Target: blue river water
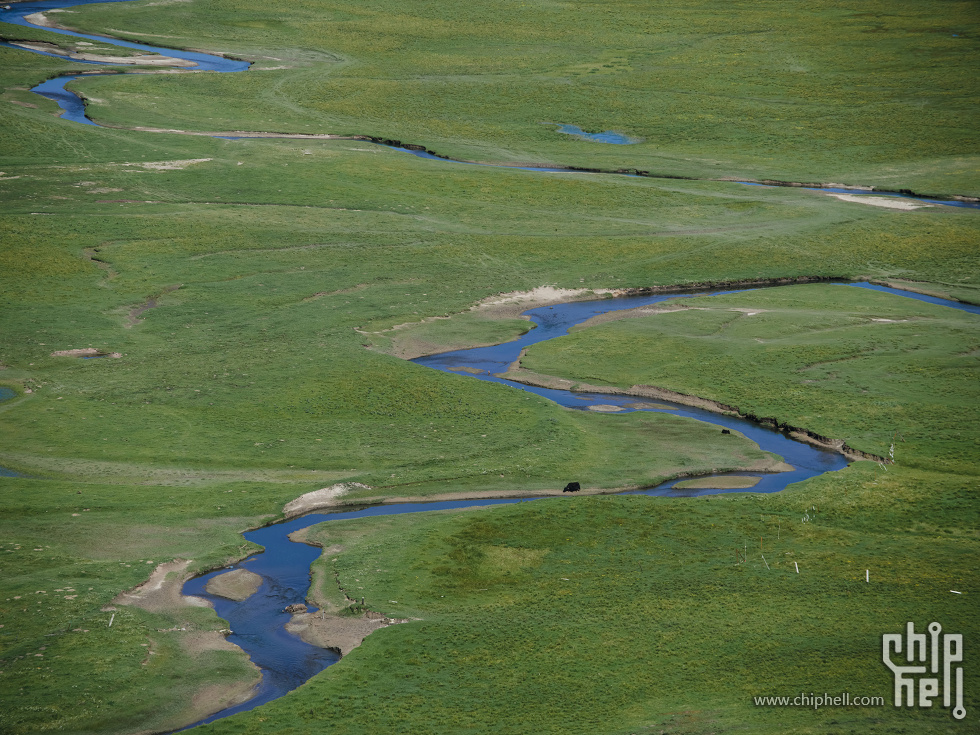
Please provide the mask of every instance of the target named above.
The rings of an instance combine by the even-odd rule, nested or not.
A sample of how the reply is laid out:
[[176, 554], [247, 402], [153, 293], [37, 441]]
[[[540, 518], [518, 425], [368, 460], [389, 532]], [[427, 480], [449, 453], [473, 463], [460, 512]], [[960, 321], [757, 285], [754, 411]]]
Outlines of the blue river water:
[[558, 126], [557, 132], [573, 136], [586, 141], [618, 145], [627, 145], [634, 144], [638, 141], [627, 136], [613, 131], [605, 131], [598, 133], [590, 133], [583, 131], [580, 127], [569, 124], [563, 124], [551, 123]]
[[[54, 28], [44, 28], [52, 33], [86, 39], [102, 43], [149, 53], [157, 53], [167, 56], [195, 62], [196, 66], [191, 68], [198, 71], [221, 71], [225, 72], [242, 71], [250, 66], [249, 62], [234, 60], [211, 54], [166, 48], [157, 46], [126, 41], [110, 37]], [[8, 9], [0, 9], [0, 21], [28, 27], [41, 27], [26, 20], [25, 16], [36, 13], [82, 5], [106, 2], [125, 2], [129, 0], [42, 0], [38, 2], [20, 2], [10, 5]]]
[[[887, 192], [862, 189], [851, 189], [828, 187], [791, 187], [809, 191], [814, 191], [826, 193], [837, 193], [858, 196], [881, 196], [902, 199], [908, 199], [921, 202], [961, 208], [980, 209], [980, 203], [968, 201], [948, 200], [933, 199], [919, 196], [911, 196], [895, 192]], [[736, 182], [737, 183], [749, 186], [756, 186], [766, 188], [787, 188], [775, 185], [744, 181]]]
[[[228, 639], [243, 648], [262, 670], [262, 679], [251, 700], [214, 714], [191, 727], [248, 710], [285, 694], [336, 661], [340, 655], [308, 644], [284, 629], [291, 616], [282, 610], [290, 604], [305, 603], [310, 581], [310, 565], [319, 557], [320, 549], [288, 540], [291, 533], [321, 522], [366, 517], [528, 502], [541, 498], [489, 499], [379, 505], [333, 513], [314, 513], [245, 533], [245, 538], [264, 547], [264, 551], [237, 564], [188, 581], [182, 592], [208, 599], [233, 632]], [[777, 492], [792, 483], [845, 467], [848, 462], [841, 454], [791, 439], [782, 432], [741, 419], [661, 401], [651, 401], [633, 396], [576, 393], [527, 386], [496, 377], [493, 373], [504, 372], [526, 346], [567, 334], [569, 328], [604, 312], [647, 306], [669, 299], [708, 294], [704, 291], [615, 298], [542, 307], [525, 312], [536, 326], [517, 340], [495, 346], [455, 351], [415, 359], [416, 364], [498, 383], [540, 395], [572, 409], [585, 410], [593, 404], [617, 405], [625, 411], [646, 410], [690, 417], [744, 434], [763, 449], [778, 454], [794, 467], [793, 471], [773, 474], [742, 472], [718, 474], [761, 477], [759, 483], [749, 490], [701, 489], [676, 489], [676, 479], [632, 494], [679, 497], [728, 492]], [[236, 602], [206, 593], [205, 586], [211, 578], [235, 568], [245, 568], [263, 577], [262, 587], [245, 602]], [[979, 314], [980, 307], [924, 296], [922, 300]], [[840, 285], [874, 289], [912, 298], [920, 295], [861, 282]], [[463, 366], [480, 372], [459, 371]], [[715, 294], [735, 292], [715, 290]]]
[[[186, 68], [191, 71], [208, 71], [231, 72], [243, 71], [249, 68], [250, 63], [226, 58], [212, 54], [174, 49], [126, 41], [110, 37], [52, 28], [44, 28], [50, 32], [148, 53], [154, 53], [193, 62], [195, 66]], [[65, 89], [66, 84], [84, 76], [105, 76], [105, 74], [66, 75], [50, 79], [34, 87], [31, 91], [54, 101], [64, 110], [62, 117], [75, 123], [98, 126], [84, 114], [84, 102], [75, 94]], [[26, 20], [26, 16], [35, 13], [101, 2], [125, 2], [129, 0], [42, 0], [38, 2], [21, 2], [10, 5], [8, 9], [0, 9], [0, 21], [27, 27], [41, 27]], [[76, 60], [71, 63], [96, 64], [118, 68], [126, 65]], [[51, 56], [58, 56], [47, 52], [31, 50], [35, 53]], [[6, 42], [7, 47], [20, 48]]]

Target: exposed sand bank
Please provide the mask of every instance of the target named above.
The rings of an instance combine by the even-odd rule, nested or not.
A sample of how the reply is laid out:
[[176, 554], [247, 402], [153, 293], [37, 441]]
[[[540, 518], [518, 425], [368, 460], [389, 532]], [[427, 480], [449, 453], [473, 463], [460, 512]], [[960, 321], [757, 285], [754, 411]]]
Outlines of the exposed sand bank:
[[304, 494], [286, 504], [282, 510], [287, 520], [296, 517], [317, 509], [334, 507], [341, 504], [338, 499], [353, 489], [372, 489], [368, 486], [353, 481], [352, 483], [340, 483]]
[[24, 18], [27, 22], [41, 27], [52, 28], [64, 28], [47, 17], [46, 13], [55, 13], [76, 12], [63, 9], [57, 8], [43, 12], [39, 12], [31, 14], [25, 15]]
[[82, 348], [51, 352], [50, 357], [100, 357], [121, 358], [123, 354], [116, 352], [108, 353], [96, 348]]
[[[181, 590], [184, 582], [192, 576], [187, 571], [191, 561], [178, 559], [157, 565], [146, 581], [133, 589], [119, 594], [113, 601], [113, 605], [132, 605], [152, 612], [174, 614], [187, 607], [210, 607], [208, 601], [198, 597], [182, 595]], [[254, 676], [247, 680], [206, 687], [197, 692], [186, 709], [168, 725], [168, 729], [178, 729], [250, 698], [260, 678], [259, 668], [252, 665]], [[226, 639], [224, 632], [216, 630], [196, 630], [189, 624], [178, 623], [179, 627], [159, 632], [179, 634], [181, 647], [192, 659], [207, 651], [230, 651], [245, 657], [244, 651]]]
[[343, 656], [348, 654], [355, 648], [370, 634], [376, 630], [399, 623], [408, 622], [407, 619], [398, 619], [388, 618], [378, 613], [368, 612], [359, 616], [341, 616], [323, 612], [311, 613], [302, 612], [294, 614], [290, 622], [286, 624], [286, 630], [297, 635], [306, 642], [312, 645], [337, 651]]
[[[137, 53], [127, 56], [118, 56], [94, 53], [87, 51], [74, 51], [65, 49], [55, 44], [37, 41], [15, 41], [10, 44], [28, 50], [52, 54], [74, 60], [89, 61], [109, 64], [132, 65], [142, 65], [190, 68], [198, 66], [195, 62], [154, 53]], [[38, 13], [26, 18], [30, 19], [43, 14]], [[48, 27], [60, 27], [51, 23]]]
[[842, 201], [857, 203], [885, 208], [908, 211], [935, 206], [929, 203], [921, 203], [889, 197], [879, 197], [864, 195], [855, 195], [835, 193], [828, 194]]
[[573, 289], [561, 288], [554, 286], [545, 285], [526, 291], [511, 292], [489, 297], [481, 301], [476, 308], [481, 308], [513, 303], [530, 304], [546, 304], [579, 300], [584, 296], [601, 295], [613, 292], [609, 289], [590, 290], [585, 288]]
[[237, 601], [244, 601], [254, 594], [261, 585], [263, 580], [261, 576], [245, 569], [240, 568], [211, 578], [205, 586], [205, 590], [210, 594]]
[[181, 589], [185, 581], [191, 577], [186, 571], [190, 564], [190, 560], [179, 560], [158, 564], [147, 580], [131, 590], [119, 594], [112, 600], [113, 604], [134, 606], [153, 612], [172, 612], [184, 606], [209, 607], [209, 603], [202, 598], [182, 595]]
[[227, 684], [217, 684], [206, 687], [198, 691], [193, 697], [190, 704], [177, 720], [179, 728], [198, 721], [227, 708], [243, 703], [252, 697], [259, 682], [238, 682]]
[[[606, 289], [565, 289], [552, 286], [542, 286], [526, 291], [502, 293], [487, 297], [463, 312], [447, 316], [430, 316], [411, 322], [403, 323], [378, 331], [355, 330], [366, 336], [383, 335], [390, 337], [392, 341], [391, 348], [384, 351], [402, 359], [409, 360], [426, 355], [453, 350], [490, 346], [500, 343], [476, 341], [468, 342], [458, 341], [447, 344], [435, 344], [416, 337], [411, 333], [413, 328], [436, 321], [450, 320], [461, 314], [478, 312], [482, 318], [490, 320], [520, 319], [531, 321], [522, 312], [538, 307], [583, 300], [594, 300], [606, 295], [619, 295], [623, 292]], [[472, 372], [472, 368], [463, 367], [461, 371]], [[517, 338], [521, 333], [516, 329], [513, 338]]]

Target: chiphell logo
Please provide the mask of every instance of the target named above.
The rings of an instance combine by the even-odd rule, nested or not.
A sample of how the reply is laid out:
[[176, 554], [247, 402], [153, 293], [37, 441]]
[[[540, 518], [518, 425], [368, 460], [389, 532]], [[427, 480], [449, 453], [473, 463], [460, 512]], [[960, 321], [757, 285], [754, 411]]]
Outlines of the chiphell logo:
[[[905, 635], [888, 632], [882, 636], [882, 660], [895, 676], [894, 703], [896, 707], [913, 707], [930, 708], [939, 696], [941, 685], [943, 707], [952, 709], [953, 719], [960, 720], [965, 719], [966, 711], [963, 705], [963, 666], [952, 666], [963, 662], [963, 636], [959, 634], [940, 635], [943, 627], [936, 621], [927, 626], [928, 633], [915, 633], [913, 622], [908, 622]], [[901, 663], [894, 662], [891, 656], [903, 653], [904, 657], [898, 659]]]

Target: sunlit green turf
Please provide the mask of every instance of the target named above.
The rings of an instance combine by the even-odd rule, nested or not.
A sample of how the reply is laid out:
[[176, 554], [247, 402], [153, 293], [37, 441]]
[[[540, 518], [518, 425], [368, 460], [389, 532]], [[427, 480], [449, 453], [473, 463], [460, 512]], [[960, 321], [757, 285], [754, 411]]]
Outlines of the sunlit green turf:
[[[881, 634], [941, 619], [945, 630], [977, 631], [977, 611], [967, 596], [974, 591], [976, 540], [964, 524], [975, 522], [975, 478], [894, 468], [886, 475], [865, 464], [774, 495], [731, 495], [692, 499], [634, 497], [553, 499], [500, 508], [327, 523], [312, 538], [332, 551], [315, 566], [336, 594], [336, 578], [349, 596], [364, 597], [371, 608], [411, 621], [373, 633], [359, 649], [297, 691], [259, 711], [215, 723], [205, 733], [303, 733], [313, 726], [335, 732], [655, 733], [761, 732], [947, 732], [954, 722], [947, 710], [900, 710], [892, 706], [892, 675], [881, 663]], [[886, 705], [866, 708], [781, 709], [752, 706], [752, 696], [810, 693], [882, 697]], [[968, 674], [967, 691], [973, 691], [976, 674]]]
[[[203, 130], [261, 130], [373, 135], [425, 145], [446, 154], [480, 160], [537, 161], [612, 168], [629, 167], [676, 175], [762, 177], [801, 181], [829, 181], [913, 188], [938, 193], [978, 194], [973, 102], [976, 95], [977, 19], [971, 2], [810, 3], [804, 8], [777, 3], [658, 3], [655, 7], [623, 2], [526, 2], [495, 0], [462, 5], [432, 2], [266, 3], [259, 7], [235, 0], [206, 3], [117, 3], [79, 8], [57, 20], [89, 30], [113, 29], [131, 40], [219, 50], [257, 63], [245, 74], [134, 77], [81, 82], [74, 87], [95, 100], [93, 114], [109, 123]], [[589, 131], [615, 130], [644, 141], [633, 146], [612, 146], [573, 140], [544, 123], [573, 123]]]
[[[387, 354], [396, 326], [464, 312], [470, 316], [399, 331], [439, 349], [511, 336], [525, 323], [485, 323], [465, 311], [486, 296], [549, 284], [570, 288], [619, 288], [808, 275], [908, 279], [965, 299], [977, 294], [977, 213], [944, 209], [889, 211], [800, 190], [592, 175], [540, 174], [425, 161], [360, 141], [225, 140], [73, 125], [28, 87], [84, 65], [0, 47], [0, 102], [7, 122], [0, 143], [0, 383], [19, 395], [0, 405], [0, 464], [31, 476], [0, 481], [0, 730], [111, 733], [170, 727], [202, 685], [252, 677], [239, 656], [191, 656], [168, 629], [218, 630], [224, 624], [204, 609], [159, 616], [131, 608], [102, 610], [161, 561], [189, 557], [195, 570], [220, 565], [249, 551], [238, 532], [279, 514], [285, 501], [347, 478], [369, 484], [371, 497], [555, 488], [574, 478], [602, 489], [650, 484], [667, 475], [741, 466], [761, 459], [749, 446], [720, 452], [710, 431], [678, 420], [577, 414], [497, 386], [426, 370]], [[797, 367], [792, 349], [767, 353], [765, 368], [736, 379], [717, 369], [692, 388], [726, 401], [754, 383], [771, 389], [750, 407], [880, 453], [901, 423], [894, 468], [856, 467], [775, 496], [683, 501], [604, 499], [496, 510], [483, 527], [471, 515], [360, 524], [364, 535], [338, 563], [345, 580], [362, 564], [392, 572], [364, 584], [373, 608], [423, 620], [376, 634], [346, 662], [280, 703], [215, 729], [308, 731], [307, 718], [365, 732], [488, 730], [614, 732], [726, 728], [919, 732], [936, 725], [926, 715], [829, 720], [754, 711], [749, 696], [832, 683], [861, 694], [888, 690], [866, 647], [912, 618], [973, 634], [969, 617], [975, 518], [971, 365], [976, 346], [956, 318], [856, 291], [849, 302], [825, 305], [820, 320], [856, 335], [845, 345], [811, 330], [797, 334], [799, 354], [869, 347], [867, 372], [819, 375], [796, 394], [776, 374]], [[762, 176], [881, 184], [947, 193], [977, 192], [971, 112], [975, 20], [964, 3], [845, 8], [663, 6], [654, 17], [623, 4], [340, 6], [245, 6], [225, 2], [89, 6], [60, 20], [97, 29], [131, 29], [135, 39], [232, 52], [259, 61], [247, 74], [90, 79], [77, 83], [97, 119], [124, 126], [341, 132], [399, 138], [467, 158], [641, 168], [668, 174]], [[729, 549], [816, 504], [826, 525], [796, 526], [795, 546], [774, 546], [773, 572], [788, 575], [788, 559], [825, 560], [807, 576], [775, 589], [756, 559], [730, 569]], [[621, 130], [645, 141], [617, 148], [568, 139], [541, 121]], [[604, 370], [641, 371], [651, 364], [625, 335], [626, 353], [595, 363]], [[848, 563], [882, 569], [887, 588], [871, 605]], [[561, 559], [572, 561], [581, 594], [568, 596], [553, 578]], [[123, 356], [93, 360], [49, 356], [53, 351], [94, 346]], [[656, 336], [690, 359], [700, 355], [682, 330]], [[878, 325], [890, 336], [866, 340], [870, 303], [876, 317], [918, 320]], [[517, 563], [516, 585], [491, 572], [505, 560]], [[3, 27], [7, 38], [51, 38], [53, 33]], [[746, 332], [736, 347], [752, 366], [755, 333]], [[375, 564], [382, 542], [398, 565]], [[812, 402], [832, 395], [833, 418]], [[855, 621], [840, 644], [840, 618]], [[654, 560], [632, 572], [640, 552]], [[774, 635], [786, 644], [762, 653]]]
[[974, 471], [980, 431], [975, 410], [979, 399], [976, 379], [980, 316], [892, 295], [843, 286], [809, 285], [683, 300], [683, 310], [579, 329], [572, 335], [531, 348], [521, 365], [533, 371], [603, 385], [654, 385], [736, 406], [744, 413], [767, 417], [845, 441], [854, 448], [885, 457], [892, 449], [899, 464], [959, 473]]
[[[892, 674], [881, 665], [881, 634], [938, 621], [973, 638], [980, 622], [969, 597], [976, 593], [976, 396], [977, 315], [847, 286], [810, 285], [683, 300], [685, 309], [576, 329], [573, 335], [531, 347], [522, 363], [536, 371], [601, 385], [651, 384], [709, 397], [839, 438], [868, 451], [895, 455], [894, 465], [861, 462], [773, 495], [733, 494], [702, 498], [564, 498], [480, 511], [325, 523], [311, 537], [332, 551], [316, 565], [328, 594], [364, 597], [370, 608], [410, 622], [375, 633], [349, 658], [265, 711], [215, 724], [210, 733], [301, 732], [313, 722], [336, 722], [332, 732], [354, 732], [367, 728], [430, 732], [483, 731], [491, 721], [495, 732], [624, 733], [748, 731], [755, 732], [946, 732], [953, 721], [948, 711], [895, 709]], [[781, 709], [753, 706], [752, 696], [814, 694], [881, 696], [883, 705], [865, 708]], [[589, 697], [569, 697], [568, 691], [588, 691]]]
[[[4, 479], [0, 492], [3, 513], [0, 536], [0, 730], [6, 733], [37, 732], [54, 728], [73, 733], [123, 733], [146, 727], [164, 730], [184, 724], [193, 698], [206, 687], [256, 679], [245, 657], [230, 651], [193, 650], [201, 635], [225, 627], [208, 608], [195, 607], [154, 614], [134, 607], [110, 604], [118, 593], [142, 583], [157, 564], [175, 558], [194, 559], [194, 569], [220, 565], [254, 549], [238, 535], [243, 528], [260, 522], [267, 490], [255, 484], [239, 483], [182, 486], [175, 484], [136, 488], [89, 483]], [[234, 506], [239, 517], [226, 511]]]

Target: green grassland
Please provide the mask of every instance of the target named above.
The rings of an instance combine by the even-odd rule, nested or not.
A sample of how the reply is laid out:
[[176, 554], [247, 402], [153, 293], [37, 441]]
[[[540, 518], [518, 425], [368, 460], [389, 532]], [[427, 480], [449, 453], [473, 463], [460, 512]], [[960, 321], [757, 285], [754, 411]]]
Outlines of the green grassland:
[[843, 440], [856, 449], [884, 457], [893, 443], [898, 465], [958, 473], [975, 472], [980, 431], [975, 408], [980, 399], [975, 378], [980, 334], [977, 315], [883, 293], [832, 285], [806, 285], [683, 300], [682, 310], [576, 329], [573, 334], [530, 348], [521, 365], [532, 371], [600, 385], [653, 385], [737, 407], [742, 413], [775, 418], [779, 422]]
[[[228, 140], [77, 125], [58, 119], [56, 105], [26, 91], [45, 78], [93, 67], [3, 47], [0, 51], [0, 229], [0, 383], [18, 395], [0, 404], [0, 465], [30, 476], [0, 481], [0, 732], [110, 733], [165, 729], [187, 717], [186, 706], [200, 686], [252, 678], [243, 657], [226, 652], [193, 652], [178, 632], [218, 631], [225, 624], [204, 608], [155, 613], [110, 604], [163, 560], [188, 558], [199, 571], [250, 553], [239, 532], [275, 517], [297, 495], [347, 479], [371, 485], [351, 498], [482, 490], [500, 493], [560, 487], [572, 478], [606, 489], [653, 484], [663, 477], [750, 465], [766, 458], [746, 441], [720, 448], [713, 429], [666, 417], [582, 415], [500, 386], [424, 369], [386, 353], [401, 332], [440, 348], [510, 337], [527, 324], [483, 322], [466, 311], [486, 296], [545, 285], [602, 289], [809, 275], [906, 279], [967, 299], [977, 294], [977, 213], [947, 209], [885, 210], [805, 191], [711, 182], [523, 172], [427, 161], [356, 140]], [[216, 728], [305, 728], [305, 717], [343, 712], [332, 727], [421, 732], [481, 731], [485, 716], [521, 732], [520, 710], [535, 729], [710, 731], [716, 724], [779, 731], [777, 715], [801, 731], [944, 728], [936, 713], [834, 724], [811, 713], [753, 711], [748, 696], [832, 683], [857, 693], [888, 693], [867, 641], [913, 618], [973, 635], [970, 571], [975, 564], [975, 397], [967, 376], [976, 347], [963, 317], [856, 291], [808, 321], [796, 344], [766, 356], [793, 369], [815, 351], [844, 354], [817, 326], [847, 331], [862, 371], [839, 380], [817, 367], [801, 395], [834, 390], [835, 417], [795, 400], [800, 425], [875, 451], [899, 428], [898, 464], [883, 472], [861, 465], [767, 498], [744, 495], [688, 501], [617, 498], [546, 501], [490, 512], [362, 523], [339, 563], [345, 576], [392, 546], [391, 576], [364, 583], [373, 608], [424, 620], [378, 632], [345, 661], [281, 702]], [[60, 19], [95, 30], [130, 29], [135, 39], [230, 52], [260, 61], [250, 73], [95, 77], [77, 82], [96, 118], [118, 125], [368, 134], [397, 138], [468, 158], [642, 168], [674, 174], [844, 180], [953, 193], [978, 192], [970, 124], [975, 21], [960, 2], [874, 9], [816, 5], [804, 14], [775, 6], [664, 6], [652, 21], [625, 4], [494, 6], [243, 6], [220, 3], [90, 5]], [[797, 529], [768, 561], [782, 575], [790, 558], [822, 561], [778, 589], [755, 558], [735, 568], [728, 547], [772, 532], [768, 519], [786, 517], [781, 534], [814, 504], [821, 521]], [[566, 139], [540, 121], [622, 130], [646, 142], [620, 149]], [[556, 703], [572, 679], [594, 692], [560, 716]], [[788, 420], [787, 401], [770, 392], [752, 410]], [[89, 347], [123, 355], [91, 360], [49, 356], [53, 351]], [[746, 387], [718, 371], [701, 394]], [[881, 570], [885, 591], [856, 583], [867, 567]], [[4, 26], [4, 38], [44, 38], [55, 34]], [[914, 319], [869, 336], [874, 317]], [[520, 705], [504, 713], [497, 695], [521, 688]], [[572, 596], [554, 580], [556, 566], [582, 588]], [[641, 371], [634, 356], [596, 366]], [[722, 608], [745, 585], [728, 628]], [[680, 324], [671, 344], [696, 354]], [[493, 571], [510, 559], [516, 586]], [[582, 628], [565, 652], [569, 616]], [[875, 54], [844, 53], [873, 38]], [[841, 634], [840, 606], [855, 626]], [[634, 555], [652, 557], [633, 572]]]
[[[572, 335], [531, 347], [522, 362], [533, 370], [602, 385], [654, 384], [715, 399], [844, 439], [855, 447], [884, 454], [895, 440], [895, 465], [861, 462], [774, 495], [737, 494], [687, 499], [633, 497], [556, 499], [502, 508], [322, 524], [310, 538], [333, 550], [315, 565], [327, 594], [337, 596], [332, 580], [376, 610], [412, 621], [373, 634], [356, 653], [269, 708], [209, 726], [214, 733], [302, 732], [313, 723], [331, 722], [331, 732], [482, 732], [598, 732], [956, 732], [948, 714], [892, 708], [892, 676], [880, 663], [880, 633], [942, 618], [975, 637], [980, 616], [968, 598], [975, 593], [976, 509], [976, 316], [885, 294], [842, 286], [809, 285], [684, 300], [684, 310], [578, 328]], [[810, 710], [754, 707], [753, 695], [845, 692], [884, 697], [885, 707]]]
[[[976, 479], [902, 469], [902, 477], [875, 475], [870, 462], [856, 467], [774, 495], [730, 495], [690, 499], [631, 497], [553, 499], [461, 513], [414, 515], [322, 524], [311, 538], [335, 550], [314, 565], [331, 586], [335, 574], [348, 594], [365, 597], [370, 608], [412, 621], [375, 632], [355, 652], [301, 688], [262, 709], [206, 726], [206, 733], [300, 733], [319, 727], [333, 732], [690, 733], [957, 732], [948, 712], [897, 710], [891, 705], [891, 674], [881, 663], [881, 632], [903, 630], [905, 622], [942, 619], [947, 630], [977, 631], [977, 612], [968, 595], [951, 595], [950, 589], [974, 591]], [[820, 709], [753, 707], [754, 694], [844, 693], [885, 697], [886, 707]], [[747, 549], [747, 561], [736, 563], [735, 549]], [[976, 674], [968, 674], [967, 691], [975, 691]]]
[[[260, 7], [236, 0], [203, 3], [120, 3], [78, 8], [57, 20], [87, 30], [111, 29], [132, 40], [218, 50], [257, 62], [257, 68], [244, 74], [160, 75], [80, 82], [73, 88], [103, 102], [91, 105], [93, 115], [107, 123], [201, 130], [262, 130], [370, 135], [421, 144], [447, 155], [479, 160], [547, 162], [703, 177], [737, 176], [800, 181], [836, 181], [955, 194], [978, 194], [975, 130], [977, 19], [972, 2], [810, 3], [804, 8], [773, 2], [658, 3], [655, 7], [626, 2], [522, 2], [507, 0], [460, 5], [435, 2], [265, 3]], [[608, 146], [574, 140], [543, 123], [574, 123], [589, 131], [616, 130], [644, 141], [633, 146]]]
[[[3, 581], [0, 590], [0, 730], [9, 733], [56, 729], [76, 733], [123, 733], [145, 728], [162, 731], [187, 723], [189, 704], [202, 688], [256, 678], [245, 657], [229, 651], [192, 650], [193, 638], [226, 627], [208, 608], [188, 607], [176, 611], [155, 613], [135, 607], [110, 605], [115, 595], [144, 581], [157, 563], [176, 558], [193, 559], [196, 570], [221, 565], [255, 549], [240, 537], [241, 528], [258, 523], [268, 508], [262, 485], [244, 482], [207, 485], [158, 485], [153, 488], [4, 478], [0, 495], [4, 511], [0, 529], [0, 569]], [[231, 504], [245, 517], [232, 517], [221, 510]], [[229, 504], [229, 492], [241, 497]]]

